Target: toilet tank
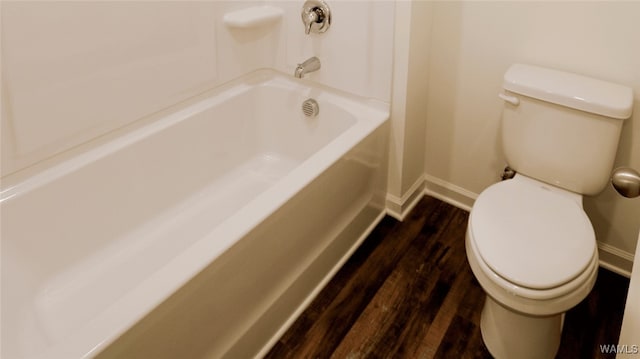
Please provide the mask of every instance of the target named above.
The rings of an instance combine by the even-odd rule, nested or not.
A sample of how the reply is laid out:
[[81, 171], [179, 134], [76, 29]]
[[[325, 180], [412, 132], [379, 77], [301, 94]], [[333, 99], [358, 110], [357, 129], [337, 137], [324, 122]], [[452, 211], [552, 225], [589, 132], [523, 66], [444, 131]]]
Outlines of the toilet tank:
[[503, 86], [505, 103], [502, 116], [502, 142], [508, 165], [521, 174], [580, 194], [593, 195], [599, 193], [607, 184], [613, 166], [624, 118], [631, 117], [633, 98], [632, 88], [583, 76], [529, 65], [514, 64], [505, 73]]

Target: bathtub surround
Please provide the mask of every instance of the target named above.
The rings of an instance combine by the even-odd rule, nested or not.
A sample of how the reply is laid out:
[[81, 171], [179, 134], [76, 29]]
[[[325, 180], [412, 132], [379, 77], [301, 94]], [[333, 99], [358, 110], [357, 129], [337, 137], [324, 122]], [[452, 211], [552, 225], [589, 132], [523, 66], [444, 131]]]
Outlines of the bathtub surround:
[[[272, 68], [290, 75], [299, 62], [312, 56], [318, 56], [325, 70], [307, 75], [309, 80], [362, 96], [390, 102], [393, 52], [394, 2], [336, 0], [330, 4], [333, 13], [339, 16], [332, 21], [331, 30], [324, 33], [305, 35], [300, 15], [303, 1], [101, 2], [2, 2], [2, 93], [1, 174], [3, 178], [10, 174], [24, 178], [59, 163], [74, 148], [129, 125], [177, 103], [257, 69]], [[233, 17], [243, 10], [265, 6], [271, 15], [267, 21], [244, 28]]]
[[[209, 25], [215, 21], [214, 5], [210, 3], [194, 3], [160, 2], [152, 6], [141, 2], [2, 2], [2, 52], [3, 92], [1, 176], [5, 176], [33, 165], [204, 91], [218, 84], [217, 50], [214, 46], [216, 34]], [[144, 26], [140, 26], [140, 19], [146, 19]]]

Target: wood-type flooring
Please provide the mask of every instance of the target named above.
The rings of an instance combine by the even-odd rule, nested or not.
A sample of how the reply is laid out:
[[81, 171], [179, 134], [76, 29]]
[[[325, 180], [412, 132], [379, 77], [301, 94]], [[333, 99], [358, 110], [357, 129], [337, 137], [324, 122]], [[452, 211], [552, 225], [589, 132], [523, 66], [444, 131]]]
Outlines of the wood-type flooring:
[[[484, 300], [484, 293], [472, 273], [466, 259], [464, 243], [468, 213], [431, 197], [425, 196], [402, 223], [386, 216], [358, 249], [269, 352], [266, 358], [492, 358], [482, 340], [480, 329], [480, 315]], [[561, 346], [556, 358], [615, 358], [614, 354], [601, 353], [600, 344], [617, 344], [628, 285], [628, 279], [601, 268], [595, 287], [588, 297], [566, 314]]]

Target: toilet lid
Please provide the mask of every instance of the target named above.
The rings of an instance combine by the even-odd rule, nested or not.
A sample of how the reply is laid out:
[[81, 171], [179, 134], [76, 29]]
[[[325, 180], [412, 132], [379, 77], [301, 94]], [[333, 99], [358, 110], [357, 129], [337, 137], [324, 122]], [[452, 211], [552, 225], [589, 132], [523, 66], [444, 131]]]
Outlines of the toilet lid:
[[497, 274], [510, 282], [520, 286], [535, 289], [547, 289], [559, 286], [571, 280], [584, 271], [592, 259], [596, 248], [595, 235], [589, 219], [579, 204], [566, 194], [550, 189], [548, 185], [532, 180], [518, 180], [514, 179], [498, 183], [486, 189], [477, 199], [472, 209], [469, 223], [472, 237], [484, 262]]

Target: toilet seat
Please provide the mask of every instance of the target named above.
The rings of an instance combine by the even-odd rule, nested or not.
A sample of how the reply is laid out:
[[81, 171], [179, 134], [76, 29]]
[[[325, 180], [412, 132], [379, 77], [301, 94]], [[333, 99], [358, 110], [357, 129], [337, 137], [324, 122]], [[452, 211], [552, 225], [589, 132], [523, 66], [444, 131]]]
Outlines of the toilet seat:
[[[513, 179], [495, 184], [483, 191], [475, 202], [469, 221], [469, 232], [480, 259], [495, 274], [515, 287], [537, 291], [545, 291], [562, 286], [582, 275], [597, 255], [595, 237], [591, 223], [580, 205], [579, 196], [520, 175]], [[562, 292], [567, 288], [557, 288]]]
[[[564, 311], [576, 304], [586, 296], [595, 282], [599, 265], [597, 252], [596, 251], [587, 267], [580, 275], [564, 285], [544, 290], [526, 288], [508, 281], [493, 271], [480, 256], [471, 232], [467, 230], [466, 243], [467, 258], [476, 278], [480, 283], [486, 293], [505, 305], [524, 313], [547, 315]], [[547, 303], [543, 309], [537, 304], [531, 307], [532, 303], [543, 302]], [[571, 297], [577, 296], [578, 300], [574, 303]], [[568, 300], [571, 305], [565, 305]], [[548, 305], [553, 301], [554, 305]], [[537, 307], [534, 313], [533, 307]]]

